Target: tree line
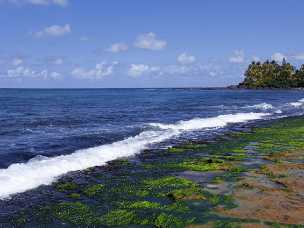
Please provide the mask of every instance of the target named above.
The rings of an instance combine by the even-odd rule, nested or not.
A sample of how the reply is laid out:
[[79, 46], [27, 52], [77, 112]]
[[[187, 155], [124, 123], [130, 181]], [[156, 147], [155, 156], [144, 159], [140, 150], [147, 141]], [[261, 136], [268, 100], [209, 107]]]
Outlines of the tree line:
[[294, 66], [286, 61], [286, 59], [284, 58], [281, 65], [275, 61], [271, 61], [267, 60], [263, 63], [259, 62], [252, 62], [248, 67], [245, 73], [245, 80], [238, 85], [239, 88], [253, 88], [251, 89], [260, 88], [299, 88], [304, 87], [304, 64], [298, 69]]

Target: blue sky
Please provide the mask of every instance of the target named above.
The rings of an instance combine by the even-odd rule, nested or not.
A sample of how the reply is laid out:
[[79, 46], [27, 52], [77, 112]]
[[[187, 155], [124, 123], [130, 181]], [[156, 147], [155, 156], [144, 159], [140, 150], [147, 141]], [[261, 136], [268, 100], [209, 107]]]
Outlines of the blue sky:
[[302, 0], [275, 1], [213, 0], [156, 0], [152, 1], [134, 0], [89, 0], [0, 0], [0, 20], [1, 24], [0, 47], [0, 87], [69, 87], [156, 87], [223, 86], [239, 82], [248, 63], [255, 60], [273, 59], [280, 62], [284, 57], [297, 66], [304, 62], [304, 37], [303, 26], [304, 16], [303, 12], [304, 4]]

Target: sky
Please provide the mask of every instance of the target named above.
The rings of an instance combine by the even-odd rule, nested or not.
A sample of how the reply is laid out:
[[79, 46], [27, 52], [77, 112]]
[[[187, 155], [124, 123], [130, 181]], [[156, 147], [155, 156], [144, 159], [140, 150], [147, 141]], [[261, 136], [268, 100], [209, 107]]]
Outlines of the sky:
[[131, 0], [0, 0], [0, 88], [125, 88], [178, 87], [214, 87], [235, 84], [241, 81], [246, 68], [251, 61], [262, 61], [270, 59], [280, 62], [284, 58], [297, 66], [304, 64], [304, 32], [303, 28], [304, 14], [304, 0], [257, 0], [253, 1], [235, 0], [228, 1], [220, 0], [155, 0], [151, 1]]

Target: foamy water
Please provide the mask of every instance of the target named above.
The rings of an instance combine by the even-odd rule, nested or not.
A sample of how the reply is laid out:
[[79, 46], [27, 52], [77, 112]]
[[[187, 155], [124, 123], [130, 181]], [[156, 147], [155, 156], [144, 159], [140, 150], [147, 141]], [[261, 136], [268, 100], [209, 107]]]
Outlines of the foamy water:
[[274, 106], [271, 104], [269, 104], [264, 102], [259, 104], [248, 106], [244, 107], [247, 108], [251, 108], [256, 109], [267, 110], [274, 109]]
[[261, 119], [269, 115], [268, 113], [240, 113], [236, 114], [231, 114], [208, 118], [198, 118], [185, 121], [180, 121], [175, 124], [164, 124], [156, 123], [150, 124], [157, 129], [152, 130], [148, 130], [141, 133], [134, 137], [130, 137], [124, 140], [101, 146], [80, 150], [68, 155], [63, 155], [51, 158], [39, 156], [25, 163], [12, 164], [8, 168], [0, 170], [0, 198], [4, 199], [14, 194], [24, 192], [42, 185], [48, 185], [54, 182], [59, 177], [71, 171], [83, 170], [92, 167], [105, 165], [107, 162], [118, 158], [132, 156], [149, 147], [149, 145], [165, 141], [186, 131], [190, 131], [211, 128], [221, 128], [233, 123], [238, 123]]

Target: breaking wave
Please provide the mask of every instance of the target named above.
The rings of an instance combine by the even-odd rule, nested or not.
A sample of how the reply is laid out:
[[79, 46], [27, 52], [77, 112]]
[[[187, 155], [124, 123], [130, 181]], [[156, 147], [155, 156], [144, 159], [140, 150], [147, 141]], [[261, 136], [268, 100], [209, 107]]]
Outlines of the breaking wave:
[[123, 157], [132, 156], [149, 147], [149, 145], [161, 142], [167, 140], [180, 134], [185, 131], [190, 131], [207, 128], [219, 128], [224, 127], [228, 124], [233, 123], [237, 123], [260, 119], [271, 114], [263, 113], [240, 113], [236, 114], [231, 114], [208, 118], [198, 118], [186, 121], [180, 121], [175, 124], [168, 124], [152, 123], [153, 129], [144, 131], [136, 136], [127, 138], [127, 139], [109, 144], [87, 149], [79, 150], [71, 154], [54, 157], [50, 157], [38, 156], [30, 160], [26, 163], [18, 163], [10, 165], [8, 168], [0, 170], [0, 198], [6, 198], [14, 194], [23, 192], [44, 185], [48, 185], [54, 182], [60, 176], [72, 171], [83, 170], [91, 167], [104, 165], [109, 161]]
[[266, 103], [262, 103], [258, 104], [249, 106], [245, 106], [245, 108], [251, 108], [256, 109], [267, 110], [274, 109], [274, 106], [270, 104]]
[[304, 99], [301, 99], [296, 102], [293, 102], [289, 103], [289, 105], [297, 108], [303, 106], [304, 106]]

